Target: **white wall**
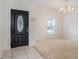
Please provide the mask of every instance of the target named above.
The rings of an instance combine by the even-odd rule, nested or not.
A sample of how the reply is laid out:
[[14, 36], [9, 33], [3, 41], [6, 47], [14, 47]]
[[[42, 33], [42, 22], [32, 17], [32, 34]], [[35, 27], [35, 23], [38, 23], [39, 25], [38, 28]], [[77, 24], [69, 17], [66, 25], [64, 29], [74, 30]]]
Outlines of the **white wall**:
[[69, 13], [65, 13], [64, 16], [64, 27], [63, 25], [64, 29], [64, 36], [69, 39], [78, 40], [78, 14], [77, 5], [73, 11]]
[[[10, 13], [10, 9], [16, 9], [28, 11], [29, 9], [30, 13], [29, 16], [30, 14], [29, 19], [29, 29], [30, 27], [29, 32], [30, 30], [29, 35], [30, 44], [34, 43], [35, 41], [40, 39], [55, 38], [61, 38], [63, 32], [62, 31], [62, 15], [58, 12], [57, 11], [47, 7], [42, 7], [35, 5], [34, 1], [28, 0], [3, 0], [3, 16], [2, 14], [3, 18], [1, 22], [2, 22], [2, 31], [3, 35], [2, 33], [3, 40], [2, 38], [3, 42], [3, 49], [6, 50], [4, 49], [9, 49], [10, 47], [10, 23], [11, 19], [10, 16], [11, 18]], [[47, 25], [47, 20], [48, 16], [54, 16], [56, 20], [56, 33], [55, 34], [50, 36], [46, 33]]]
[[[63, 31], [62, 30], [62, 21], [63, 19], [62, 14], [61, 14], [55, 9], [54, 9], [47, 7], [41, 6], [37, 6], [39, 7], [35, 9], [36, 13], [35, 11], [36, 15], [35, 14], [36, 18], [35, 25], [36, 23], [35, 28], [35, 32], [34, 30], [36, 38], [37, 40], [44, 39], [49, 39], [58, 38], [62, 38]], [[47, 23], [49, 15], [50, 16], [51, 16], [55, 18], [56, 22], [56, 29], [55, 34], [49, 35], [47, 32], [47, 27], [48, 23]]]
[[[28, 11], [29, 9], [30, 13], [30, 17], [29, 15], [30, 21], [29, 19], [30, 32], [30, 36], [31, 36], [32, 36], [32, 32], [34, 26], [33, 25], [33, 21], [31, 21], [31, 19], [32, 19], [34, 14], [32, 13], [34, 8], [35, 8], [35, 5], [31, 2], [33, 1], [25, 0], [4, 0], [3, 7], [3, 17], [4, 15], [3, 19], [2, 24], [3, 22], [3, 39], [4, 49], [6, 49], [10, 48], [10, 24], [11, 20], [10, 16], [11, 18], [10, 14], [10, 10], [13, 9], [23, 10]], [[31, 38], [33, 37], [30, 37], [30, 40]], [[30, 23], [31, 23], [31, 24], [30, 25]], [[32, 30], [31, 29], [32, 27]]]
[[1, 59], [2, 51], [2, 0], [0, 0], [0, 57]]

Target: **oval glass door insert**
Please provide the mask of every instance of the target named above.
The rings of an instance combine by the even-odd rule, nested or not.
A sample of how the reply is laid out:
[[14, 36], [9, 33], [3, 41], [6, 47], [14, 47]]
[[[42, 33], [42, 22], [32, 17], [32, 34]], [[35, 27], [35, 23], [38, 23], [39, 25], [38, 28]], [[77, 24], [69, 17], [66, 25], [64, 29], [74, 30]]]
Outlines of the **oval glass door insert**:
[[19, 15], [17, 19], [17, 28], [18, 32], [22, 32], [24, 27], [24, 23], [22, 15]]

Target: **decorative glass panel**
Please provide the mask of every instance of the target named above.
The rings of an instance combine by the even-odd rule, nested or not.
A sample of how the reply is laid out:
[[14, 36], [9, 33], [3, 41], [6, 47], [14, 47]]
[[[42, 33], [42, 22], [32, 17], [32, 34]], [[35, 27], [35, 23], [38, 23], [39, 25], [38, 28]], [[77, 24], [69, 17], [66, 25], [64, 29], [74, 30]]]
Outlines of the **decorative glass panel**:
[[51, 34], [55, 33], [55, 18], [51, 17], [48, 17], [48, 23], [47, 32]]
[[18, 32], [22, 32], [24, 27], [24, 23], [23, 18], [20, 14], [17, 19], [17, 28]]

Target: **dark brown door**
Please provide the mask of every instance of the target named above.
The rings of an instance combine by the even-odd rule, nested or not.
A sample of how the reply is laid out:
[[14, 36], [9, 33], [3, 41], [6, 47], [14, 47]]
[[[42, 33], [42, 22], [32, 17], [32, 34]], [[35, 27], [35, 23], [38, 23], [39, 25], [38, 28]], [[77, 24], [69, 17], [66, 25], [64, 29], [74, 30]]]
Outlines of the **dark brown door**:
[[21, 46], [28, 45], [28, 40], [29, 38], [28, 33], [29, 35], [28, 26], [29, 21], [28, 23], [29, 19], [29, 15], [28, 11], [24, 11], [11, 9], [11, 48], [17, 47]]

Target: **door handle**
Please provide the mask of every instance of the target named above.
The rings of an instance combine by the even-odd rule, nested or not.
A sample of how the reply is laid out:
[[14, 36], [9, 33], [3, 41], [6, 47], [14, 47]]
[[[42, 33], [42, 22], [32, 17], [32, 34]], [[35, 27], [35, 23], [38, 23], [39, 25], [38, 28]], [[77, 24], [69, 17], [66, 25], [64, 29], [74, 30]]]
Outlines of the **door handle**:
[[29, 32], [29, 28], [27, 28], [27, 32]]

